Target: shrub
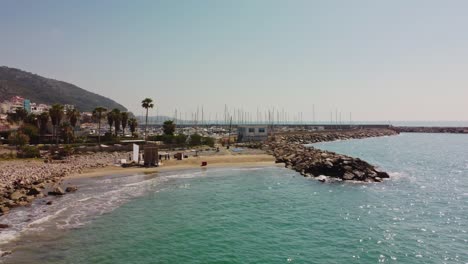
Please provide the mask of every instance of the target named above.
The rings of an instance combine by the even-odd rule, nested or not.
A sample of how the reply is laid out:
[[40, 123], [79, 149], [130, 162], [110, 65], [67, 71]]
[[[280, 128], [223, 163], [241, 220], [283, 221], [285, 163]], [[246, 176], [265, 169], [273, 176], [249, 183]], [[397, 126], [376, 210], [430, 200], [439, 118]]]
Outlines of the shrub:
[[203, 141], [202, 139], [204, 145], [207, 145], [211, 147], [214, 147], [215, 143], [215, 139], [211, 137], [203, 137]]
[[28, 136], [30, 140], [31, 144], [35, 144], [39, 143], [39, 130], [36, 126], [29, 124], [23, 124], [19, 129], [20, 132]]
[[105, 137], [101, 137], [101, 142], [103, 142], [107, 144], [112, 144], [119, 143], [120, 141], [120, 137], [114, 135], [108, 132], [106, 132], [104, 136]]
[[70, 145], [65, 145], [64, 147], [59, 149], [59, 155], [63, 157], [69, 156], [73, 154], [74, 152], [74, 148]]
[[75, 151], [75, 149], [70, 145], [65, 145], [63, 148], [53, 147], [52, 146], [49, 150], [51, 155], [53, 159], [60, 160], [72, 155]]
[[25, 145], [29, 143], [30, 138], [25, 134], [19, 131], [17, 132], [13, 132], [9, 135], [8, 140], [10, 145], [12, 145], [20, 147]]
[[182, 145], [186, 143], [188, 137], [187, 136], [183, 134], [179, 134], [179, 135], [174, 136], [174, 142], [179, 145]]
[[193, 146], [197, 146], [202, 144], [202, 136], [196, 133], [190, 136], [190, 145]]
[[22, 146], [18, 152], [17, 155], [18, 158], [39, 158], [40, 156], [40, 152], [38, 148], [34, 146]]

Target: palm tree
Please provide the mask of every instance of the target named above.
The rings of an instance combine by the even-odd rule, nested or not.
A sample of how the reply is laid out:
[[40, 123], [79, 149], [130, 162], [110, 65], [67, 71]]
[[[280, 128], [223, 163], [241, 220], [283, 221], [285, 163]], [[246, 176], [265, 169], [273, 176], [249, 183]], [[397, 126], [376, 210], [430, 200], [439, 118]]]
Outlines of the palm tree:
[[122, 132], [122, 136], [126, 135], [125, 134], [125, 129], [128, 123], [128, 119], [129, 117], [128, 112], [121, 112], [121, 120]]
[[47, 125], [49, 121], [49, 113], [47, 112], [42, 112], [39, 116], [40, 132], [42, 135], [46, 133], [47, 131]]
[[32, 125], [36, 127], [37, 128], [39, 128], [39, 122], [38, 115], [34, 114], [35, 113], [31, 113], [29, 114], [28, 114], [26, 118], [25, 117], [24, 122]]
[[70, 124], [73, 130], [73, 136], [74, 134], [75, 128], [78, 121], [80, 117], [80, 113], [77, 109], [73, 108], [74, 109], [68, 109], [66, 114]]
[[61, 135], [65, 143], [66, 141], [68, 145], [70, 143], [70, 139], [74, 140], [74, 137], [73, 132], [74, 134], [73, 128], [70, 123], [66, 122], [65, 122], [60, 125], [61, 130]]
[[93, 116], [98, 122], [98, 132], [97, 130], [98, 136], [98, 142], [99, 146], [101, 145], [100, 136], [101, 125], [101, 121], [107, 110], [106, 108], [102, 107], [98, 107], [93, 110]]
[[16, 110], [16, 114], [20, 122], [22, 122], [26, 121], [28, 114], [28, 112], [23, 108], [17, 108]]
[[145, 98], [142, 102], [142, 107], [146, 109], [146, 117], [145, 122], [146, 120], [145, 127], [145, 141], [147, 137], [147, 133], [148, 117], [148, 109], [154, 107], [153, 100], [149, 98]]
[[130, 130], [132, 133], [133, 136], [135, 132], [138, 125], [138, 123], [136, 119], [134, 118], [130, 118], [128, 121], [128, 123]]
[[109, 134], [112, 134], [112, 128], [114, 121], [114, 117], [112, 112], [108, 112], [106, 116], [107, 117], [107, 121], [109, 126]]
[[54, 134], [56, 138], [56, 143], [58, 146], [58, 136], [57, 129], [63, 117], [63, 114], [64, 106], [59, 104], [55, 104], [49, 109], [49, 113], [53, 127], [54, 131]]
[[114, 124], [115, 132], [115, 136], [117, 136], [118, 132], [119, 130], [120, 132], [121, 118], [121, 113], [119, 109], [115, 108], [116, 109], [113, 109], [111, 113], [112, 113]]

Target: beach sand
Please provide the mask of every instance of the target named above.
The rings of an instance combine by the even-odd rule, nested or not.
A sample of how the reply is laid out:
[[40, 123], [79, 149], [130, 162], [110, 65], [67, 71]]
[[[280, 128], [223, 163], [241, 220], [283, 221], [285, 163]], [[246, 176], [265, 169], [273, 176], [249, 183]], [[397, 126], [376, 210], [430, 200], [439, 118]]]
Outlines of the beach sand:
[[[119, 166], [109, 166], [101, 168], [88, 169], [79, 174], [77, 173], [71, 174], [64, 179], [86, 178], [104, 176], [114, 174], [118, 175], [121, 174], [128, 174], [143, 173], [147, 174], [177, 170], [201, 168], [239, 167], [277, 166], [285, 166], [282, 164], [276, 164], [273, 156], [265, 154], [244, 154], [240, 155], [216, 155], [192, 157], [182, 160], [177, 160], [173, 159], [169, 160], [162, 160], [162, 165], [158, 167], [152, 167], [148, 168], [140, 167], [135, 167], [123, 168]], [[201, 167], [201, 162], [207, 162], [207, 167]]]

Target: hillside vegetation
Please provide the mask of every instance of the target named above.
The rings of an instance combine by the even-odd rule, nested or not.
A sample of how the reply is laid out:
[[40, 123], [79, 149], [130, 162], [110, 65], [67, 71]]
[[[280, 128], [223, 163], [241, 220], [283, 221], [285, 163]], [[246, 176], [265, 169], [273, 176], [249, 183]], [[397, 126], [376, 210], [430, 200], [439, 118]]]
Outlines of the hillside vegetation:
[[0, 101], [8, 99], [13, 96], [18, 95], [31, 100], [31, 102], [49, 104], [49, 105], [57, 103], [62, 104], [70, 104], [74, 105], [81, 111], [91, 111], [98, 106], [102, 106], [110, 109], [117, 108], [123, 111], [128, 111], [124, 106], [108, 98], [85, 90], [75, 85], [65, 82], [47, 78], [38, 75], [13, 68], [2, 66], [0, 69]]

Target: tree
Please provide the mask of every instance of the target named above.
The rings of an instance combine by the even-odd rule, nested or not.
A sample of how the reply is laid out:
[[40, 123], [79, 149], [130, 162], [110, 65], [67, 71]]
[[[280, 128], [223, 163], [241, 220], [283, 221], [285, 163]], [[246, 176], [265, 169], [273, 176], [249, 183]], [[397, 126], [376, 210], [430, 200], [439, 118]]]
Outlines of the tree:
[[16, 114], [18, 117], [19, 121], [20, 121], [24, 122], [26, 119], [28, 115], [28, 112], [23, 108], [17, 108], [16, 110]]
[[147, 137], [147, 133], [148, 117], [148, 109], [154, 107], [153, 100], [149, 98], [145, 98], [142, 102], [142, 107], [146, 109], [145, 129], [145, 141]]
[[39, 132], [38, 128], [34, 125], [32, 124], [26, 123], [24, 124], [17, 130], [23, 134], [27, 135], [29, 139], [29, 142], [33, 144], [37, 144], [39, 140]]
[[74, 137], [73, 132], [74, 132], [72, 127], [70, 123], [66, 122], [62, 124], [61, 124], [60, 128], [62, 129], [60, 131], [61, 135], [62, 139], [63, 137], [64, 142], [66, 142], [69, 144], [72, 139], [73, 141]]
[[28, 115], [28, 112], [23, 108], [17, 108], [16, 107], [15, 112], [12, 112], [8, 113], [7, 118], [10, 122], [24, 122], [26, 119]]
[[28, 114], [24, 121], [26, 123], [34, 126], [38, 128], [39, 128], [39, 119], [37, 115], [32, 113], [30, 114]]
[[98, 107], [93, 110], [93, 117], [97, 120], [98, 124], [98, 132], [97, 130], [98, 138], [98, 142], [99, 146], [101, 145], [100, 136], [101, 125], [101, 121], [107, 110], [106, 108], [102, 107]]
[[119, 135], [118, 134], [118, 131], [120, 131], [121, 119], [122, 121], [121, 113], [119, 109], [115, 108], [116, 109], [113, 109], [111, 113], [113, 117], [114, 123], [115, 132], [115, 136]]
[[203, 144], [202, 142], [203, 145], [207, 145], [211, 147], [214, 147], [215, 145], [215, 139], [211, 137], [203, 137], [202, 140]]
[[107, 113], [107, 120], [109, 127], [109, 134], [112, 134], [112, 128], [114, 121], [114, 116], [112, 112], [108, 112], [110, 113]]
[[126, 135], [125, 134], [125, 129], [128, 123], [128, 119], [129, 117], [128, 112], [121, 112], [121, 120], [122, 132], [122, 136]]
[[163, 131], [165, 135], [173, 135], [175, 131], [176, 127], [176, 125], [173, 120], [168, 120], [163, 123]]
[[201, 145], [202, 143], [202, 136], [196, 133], [190, 136], [190, 144], [193, 146]]
[[49, 121], [49, 113], [47, 112], [42, 112], [39, 116], [40, 134], [42, 135], [46, 133], [47, 131], [47, 125]]
[[136, 119], [134, 118], [130, 118], [128, 121], [128, 123], [130, 130], [132, 134], [133, 136], [135, 132], [138, 125], [138, 123]]
[[55, 138], [56, 136], [56, 143], [58, 146], [58, 127], [60, 124], [64, 114], [63, 109], [64, 111], [64, 106], [59, 104], [55, 104], [49, 109], [49, 113], [53, 127], [54, 133]]
[[80, 112], [75, 108], [72, 109], [67, 109], [67, 113], [66, 114], [69, 122], [72, 128], [73, 134], [74, 136], [75, 128], [80, 117]]
[[188, 136], [187, 136], [183, 134], [178, 134], [180, 135], [174, 136], [174, 143], [175, 143], [179, 145], [184, 145], [186, 143]]
[[25, 134], [20, 131], [16, 131], [18, 132], [11, 132], [8, 138], [9, 144], [16, 146], [18, 148], [21, 146], [23, 146], [29, 143], [29, 137]]
[[14, 123], [19, 121], [18, 119], [18, 115], [17, 117], [16, 112], [8, 112], [7, 115], [7, 121], [11, 123]]

